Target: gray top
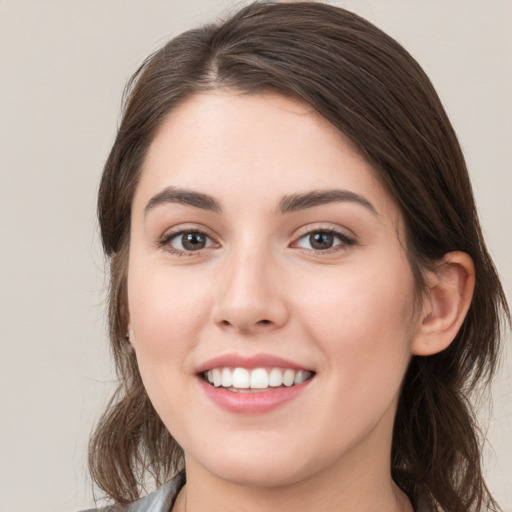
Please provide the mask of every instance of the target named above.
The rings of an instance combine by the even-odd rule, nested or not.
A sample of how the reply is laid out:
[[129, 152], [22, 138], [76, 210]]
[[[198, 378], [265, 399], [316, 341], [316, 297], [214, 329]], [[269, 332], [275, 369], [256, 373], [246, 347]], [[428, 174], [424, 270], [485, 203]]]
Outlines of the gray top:
[[[185, 477], [184, 473], [180, 473], [171, 480], [154, 492], [132, 503], [124, 505], [114, 505], [110, 507], [99, 509], [90, 509], [81, 512], [171, 512], [176, 498], [179, 492], [185, 483]], [[421, 498], [413, 500], [414, 512], [430, 512], [430, 510]]]
[[175, 500], [185, 481], [185, 477], [184, 473], [180, 473], [168, 482], [152, 493], [134, 502], [123, 505], [114, 505], [109, 507], [97, 509], [90, 509], [81, 512], [171, 512]]

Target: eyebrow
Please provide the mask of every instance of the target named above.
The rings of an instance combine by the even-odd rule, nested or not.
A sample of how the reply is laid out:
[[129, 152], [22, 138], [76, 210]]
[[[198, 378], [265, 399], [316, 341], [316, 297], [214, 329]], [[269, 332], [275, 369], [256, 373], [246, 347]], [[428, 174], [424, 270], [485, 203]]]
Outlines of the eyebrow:
[[[317, 190], [304, 193], [293, 194], [284, 196], [279, 203], [278, 210], [283, 214], [289, 213], [326, 204], [340, 202], [347, 202], [359, 204], [367, 209], [375, 215], [379, 215], [373, 205], [363, 196], [351, 191], [340, 189], [330, 189], [328, 190]], [[151, 210], [162, 204], [174, 203], [187, 205], [209, 211], [216, 212], [222, 212], [220, 204], [216, 199], [209, 195], [202, 193], [170, 186], [166, 188], [151, 198], [146, 205], [144, 212], [146, 214]]]
[[182, 204], [210, 211], [217, 212], [221, 212], [221, 207], [218, 201], [209, 195], [175, 187], [168, 187], [157, 194], [150, 199], [145, 208], [144, 213], [146, 214], [151, 210], [158, 206], [163, 204], [174, 203]]
[[358, 204], [364, 207], [376, 216], [378, 213], [374, 206], [363, 196], [351, 191], [340, 189], [330, 189], [328, 190], [317, 190], [304, 193], [287, 195], [279, 202], [279, 209], [282, 214], [287, 213], [331, 203], [346, 202]]

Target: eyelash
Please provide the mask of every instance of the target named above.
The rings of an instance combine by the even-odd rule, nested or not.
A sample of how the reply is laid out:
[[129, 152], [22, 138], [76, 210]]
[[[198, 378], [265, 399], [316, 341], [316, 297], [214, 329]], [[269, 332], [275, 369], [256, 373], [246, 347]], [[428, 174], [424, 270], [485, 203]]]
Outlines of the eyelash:
[[[300, 234], [290, 246], [294, 248], [301, 249], [315, 255], [327, 255], [346, 250], [350, 246], [355, 244], [355, 240], [344, 233], [333, 228], [317, 228], [313, 229], [309, 229]], [[182, 230], [165, 234], [162, 238], [158, 240], [157, 245], [160, 248], [165, 248], [166, 251], [178, 257], [193, 257], [199, 255], [202, 251], [218, 244], [205, 230], [199, 229], [182, 229]], [[171, 245], [172, 241], [186, 234], [192, 234], [206, 237], [211, 242], [210, 246], [194, 250], [187, 250], [177, 249]], [[315, 234], [319, 234], [330, 235], [337, 239], [338, 243], [326, 249], [305, 248], [297, 245], [302, 240]]]
[[320, 228], [309, 229], [300, 235], [292, 245], [292, 247], [297, 247], [297, 244], [302, 240], [315, 234], [325, 234], [333, 236], [334, 239], [338, 239], [339, 243], [336, 244], [326, 249], [302, 248], [303, 250], [307, 251], [311, 254], [322, 256], [324, 256], [346, 250], [351, 246], [355, 244], [355, 239], [338, 230], [333, 228], [326, 228], [318, 227]]
[[172, 241], [186, 234], [192, 234], [202, 236], [214, 244], [211, 245], [218, 245], [206, 231], [201, 229], [183, 229], [178, 231], [164, 234], [162, 238], [157, 242], [157, 246], [164, 249], [173, 255], [180, 257], [191, 257], [196, 256], [204, 250], [211, 247], [207, 247], [196, 250], [185, 250], [177, 249], [171, 245]]

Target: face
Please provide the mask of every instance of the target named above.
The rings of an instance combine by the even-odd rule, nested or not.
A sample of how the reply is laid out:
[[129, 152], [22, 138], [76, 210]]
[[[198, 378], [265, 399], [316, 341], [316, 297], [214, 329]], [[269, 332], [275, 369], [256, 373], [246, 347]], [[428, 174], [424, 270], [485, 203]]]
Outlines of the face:
[[163, 123], [149, 149], [133, 202], [128, 275], [128, 300], [131, 340], [147, 392], [163, 422], [185, 451], [187, 468], [242, 484], [269, 486], [291, 484], [323, 474], [388, 464], [393, 420], [401, 382], [407, 367], [418, 322], [415, 313], [415, 284], [404, 250], [402, 219], [396, 206], [370, 166], [341, 134], [303, 103], [274, 94], [252, 95], [220, 91], [193, 96], [174, 111]]

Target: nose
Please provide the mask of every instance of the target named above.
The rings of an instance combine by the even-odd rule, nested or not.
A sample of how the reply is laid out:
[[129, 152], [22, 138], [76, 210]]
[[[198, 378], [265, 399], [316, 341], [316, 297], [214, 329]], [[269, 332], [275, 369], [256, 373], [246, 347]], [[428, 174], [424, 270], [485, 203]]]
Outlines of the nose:
[[275, 329], [281, 327], [288, 321], [289, 313], [282, 280], [279, 280], [279, 271], [272, 259], [264, 255], [250, 254], [244, 251], [225, 262], [225, 269], [217, 277], [218, 281], [216, 301], [213, 312], [214, 321], [224, 328], [231, 328], [246, 333], [253, 333]]

